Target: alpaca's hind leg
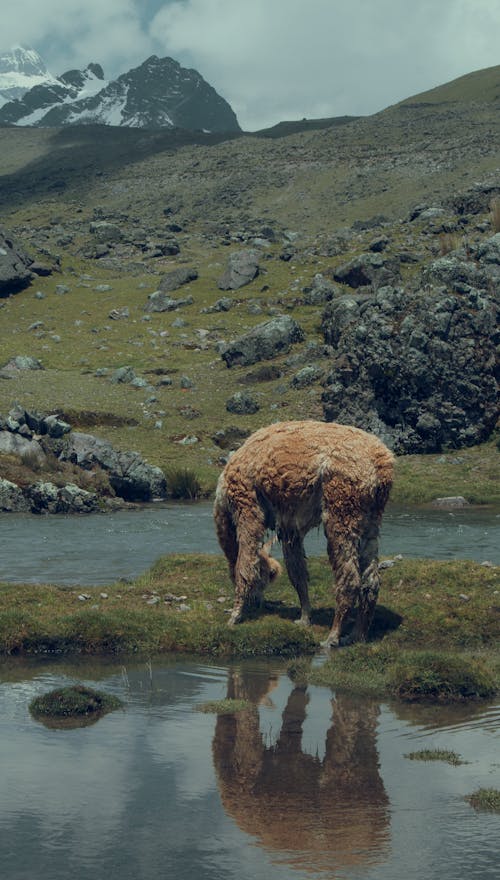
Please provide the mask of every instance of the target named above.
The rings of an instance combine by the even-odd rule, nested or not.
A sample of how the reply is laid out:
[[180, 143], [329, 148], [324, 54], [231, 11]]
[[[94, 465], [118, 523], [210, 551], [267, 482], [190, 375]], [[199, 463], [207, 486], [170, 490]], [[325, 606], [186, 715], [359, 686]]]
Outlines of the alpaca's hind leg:
[[379, 519], [375, 516], [367, 521], [361, 541], [359, 554], [361, 577], [361, 589], [356, 622], [353, 632], [353, 639], [357, 641], [365, 641], [372, 623], [379, 591], [380, 582], [378, 566], [378, 547]]
[[216, 531], [219, 544], [225, 555], [228, 562], [230, 577], [234, 584], [235, 581], [235, 571], [238, 554], [238, 545], [236, 529], [232, 515], [228, 507], [216, 500], [214, 508], [214, 515]]
[[229, 621], [231, 625], [241, 621], [246, 611], [260, 604], [263, 592], [269, 581], [270, 575], [270, 569], [266, 557], [262, 553], [263, 540], [265, 533], [265, 524], [262, 512], [256, 503], [256, 506], [246, 507], [244, 513], [240, 511], [237, 515], [238, 554], [234, 570], [235, 598], [232, 612]]
[[335, 616], [331, 630], [324, 643], [324, 647], [334, 647], [352, 642], [353, 638], [347, 634], [347, 629], [355, 608], [359, 603], [361, 584], [361, 580], [358, 555], [360, 518], [349, 516], [334, 516], [327, 510], [323, 517], [329, 559], [335, 576], [336, 588], [335, 592], [336, 600]]
[[301, 616], [298, 622], [303, 625], [310, 625], [310, 614], [311, 610], [308, 591], [308, 573], [302, 537], [298, 531], [293, 530], [280, 530], [279, 535], [288, 576], [298, 595], [301, 609]]

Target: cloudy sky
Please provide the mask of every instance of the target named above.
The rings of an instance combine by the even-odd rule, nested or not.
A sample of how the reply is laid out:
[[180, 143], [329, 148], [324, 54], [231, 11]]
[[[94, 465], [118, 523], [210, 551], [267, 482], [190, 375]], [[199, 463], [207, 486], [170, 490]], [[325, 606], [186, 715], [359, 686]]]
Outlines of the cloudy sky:
[[373, 113], [397, 101], [477, 69], [499, 64], [500, 0], [294, 0], [43, 0], [16, 0], [1, 11], [0, 52], [16, 44], [30, 45], [42, 54], [51, 72], [57, 75], [72, 67], [85, 67], [89, 61], [101, 62], [107, 78], [112, 78], [141, 63], [151, 54], [173, 57], [183, 65], [196, 68], [232, 105], [244, 130], [254, 130], [285, 119]]

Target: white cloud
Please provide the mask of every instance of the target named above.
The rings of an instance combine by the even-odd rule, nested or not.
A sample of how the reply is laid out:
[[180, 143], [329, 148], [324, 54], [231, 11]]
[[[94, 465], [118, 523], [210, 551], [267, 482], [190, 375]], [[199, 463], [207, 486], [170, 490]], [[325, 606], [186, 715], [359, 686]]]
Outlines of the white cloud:
[[187, 0], [163, 6], [155, 17], [151, 29], [174, 56], [182, 57], [195, 66], [231, 103], [246, 129], [271, 124], [280, 119], [375, 112], [393, 102], [477, 68], [494, 64], [498, 61], [497, 39], [500, 11], [497, 0], [443, 0], [438, 5], [432, 0], [407, 0], [327, 0], [272, 0]]
[[498, 63], [498, 34], [500, 26], [500, 5], [497, 0], [389, 0], [232, 0], [68, 0], [18, 0], [2, 9], [2, 50], [16, 43], [31, 44], [44, 55], [52, 72], [59, 73], [70, 67], [82, 67], [92, 60], [102, 64], [107, 77], [113, 77], [142, 62], [149, 54], [170, 55], [185, 65], [195, 67], [233, 106], [243, 126], [250, 130], [285, 119], [375, 112], [394, 102], [474, 70]]

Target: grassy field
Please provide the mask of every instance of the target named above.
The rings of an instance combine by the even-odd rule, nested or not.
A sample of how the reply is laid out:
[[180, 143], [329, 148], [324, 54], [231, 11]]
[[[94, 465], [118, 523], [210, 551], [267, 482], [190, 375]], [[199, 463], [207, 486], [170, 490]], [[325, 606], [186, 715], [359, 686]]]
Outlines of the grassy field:
[[424, 697], [451, 699], [493, 695], [500, 686], [500, 610], [498, 569], [467, 562], [402, 561], [382, 572], [382, 590], [369, 643], [334, 651], [320, 669], [309, 669], [306, 657], [317, 651], [331, 624], [333, 608], [329, 566], [326, 559], [310, 559], [313, 625], [306, 629], [293, 623], [298, 615], [296, 595], [284, 575], [269, 590], [263, 610], [255, 618], [230, 629], [226, 620], [233, 601], [224, 559], [212, 556], [182, 555], [163, 557], [145, 574], [132, 583], [119, 583], [88, 592], [45, 585], [0, 585], [0, 650], [4, 655], [89, 654], [153, 654], [173, 651], [223, 657], [270, 655], [300, 658], [290, 672], [330, 686], [413, 699]]

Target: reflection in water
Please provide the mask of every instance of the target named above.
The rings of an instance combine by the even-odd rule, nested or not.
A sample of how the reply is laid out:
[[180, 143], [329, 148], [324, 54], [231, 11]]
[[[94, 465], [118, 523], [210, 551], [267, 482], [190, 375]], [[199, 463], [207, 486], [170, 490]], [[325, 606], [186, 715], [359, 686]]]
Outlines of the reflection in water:
[[[419, 707], [381, 706], [341, 696], [331, 702], [331, 691], [317, 687], [302, 690], [291, 683], [279, 661], [242, 661], [235, 666], [194, 662], [179, 656], [159, 659], [150, 666], [139, 659], [24, 660], [11, 658], [0, 662], [0, 880], [167, 880], [320, 880], [458, 880], [498, 880], [498, 815], [476, 815], [464, 797], [479, 787], [500, 787], [498, 752], [500, 705], [440, 710], [433, 716]], [[124, 711], [109, 714], [89, 728], [52, 731], [32, 720], [27, 707], [34, 697], [77, 680], [119, 696], [127, 703]], [[219, 718], [192, 710], [201, 704], [228, 694], [247, 697], [254, 707], [236, 718]], [[468, 763], [459, 766], [409, 761], [406, 753], [427, 747], [453, 749]]]
[[362, 867], [382, 860], [387, 856], [389, 829], [388, 800], [380, 774], [376, 742], [378, 706], [366, 700], [360, 702], [347, 695], [339, 695], [332, 701], [333, 715], [326, 737], [324, 758], [309, 754], [302, 748], [303, 730], [309, 700], [306, 686], [295, 686], [290, 694], [282, 716], [280, 729], [275, 744], [269, 745], [259, 728], [259, 702], [266, 700], [277, 679], [251, 676], [242, 671], [230, 670], [227, 697], [252, 701], [252, 707], [233, 716], [220, 716], [217, 721], [213, 747], [214, 762], [221, 798], [225, 809], [243, 831], [255, 836], [274, 858], [295, 867], [332, 872], [351, 866]]

